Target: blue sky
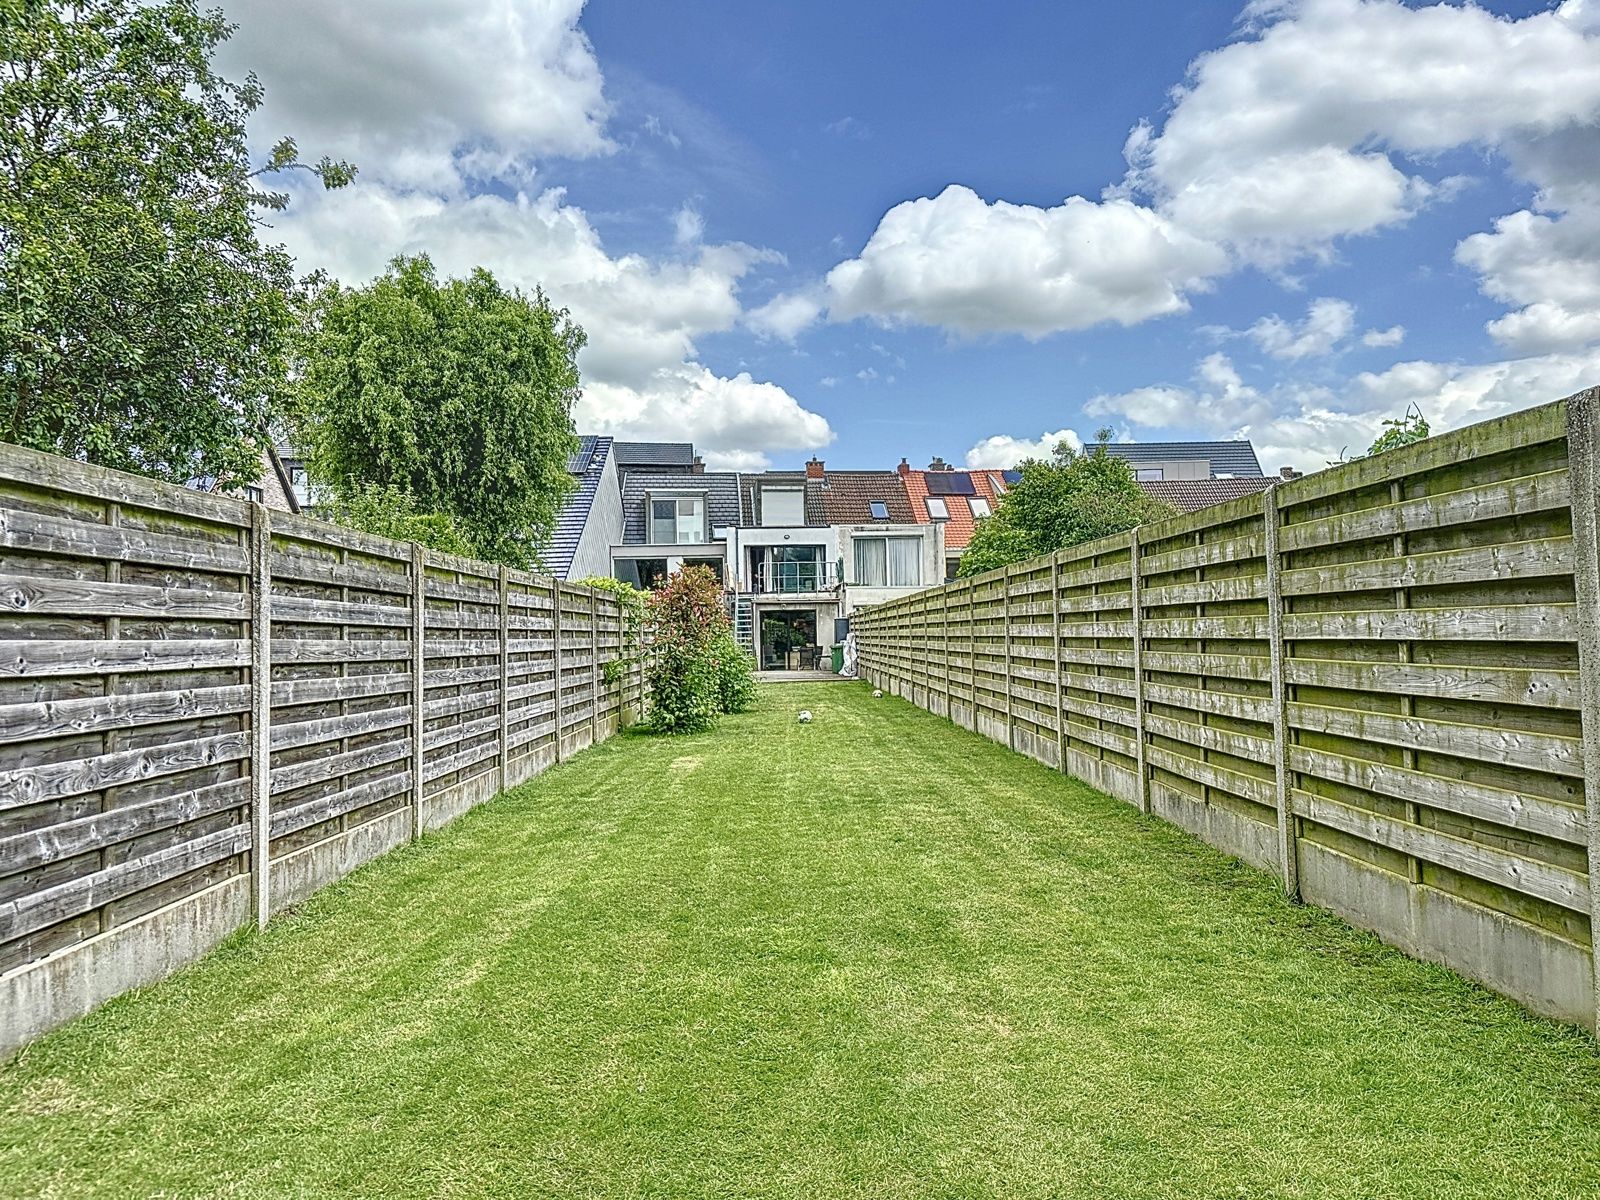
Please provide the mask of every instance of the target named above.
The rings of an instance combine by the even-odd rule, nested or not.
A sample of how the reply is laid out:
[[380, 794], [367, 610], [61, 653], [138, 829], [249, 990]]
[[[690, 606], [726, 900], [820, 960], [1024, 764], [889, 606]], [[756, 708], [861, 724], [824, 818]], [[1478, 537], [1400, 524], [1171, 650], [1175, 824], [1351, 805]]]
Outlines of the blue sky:
[[355, 2], [238, 0], [229, 13], [241, 26], [224, 64], [258, 71], [270, 98], [254, 129], [262, 142], [292, 132], [307, 154], [347, 154], [363, 168], [360, 185], [344, 195], [298, 194], [279, 230], [300, 261], [359, 281], [395, 252], [427, 250], [452, 274], [478, 263], [569, 304], [591, 333], [581, 425], [626, 436], [694, 438], [722, 465], [793, 465], [817, 451], [835, 466], [891, 466], [901, 455], [1001, 465], [1054, 440], [1109, 424], [1122, 437], [1251, 436], [1268, 465], [1317, 466], [1413, 403], [1446, 428], [1600, 383], [1600, 24], [1594, 0], [1429, 8], [1384, 0], [1259, 0], [1254, 4], [1035, 5], [645, 3], [397, 0], [382, 24]]

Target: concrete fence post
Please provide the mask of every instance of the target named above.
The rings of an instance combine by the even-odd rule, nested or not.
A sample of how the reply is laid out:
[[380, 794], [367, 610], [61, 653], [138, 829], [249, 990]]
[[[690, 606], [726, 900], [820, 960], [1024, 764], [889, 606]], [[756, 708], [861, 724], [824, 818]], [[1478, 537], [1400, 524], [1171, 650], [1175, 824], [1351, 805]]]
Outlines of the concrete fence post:
[[1580, 682], [1581, 743], [1583, 749], [1592, 970], [1592, 1002], [1596, 1032], [1600, 1036], [1600, 515], [1597, 510], [1600, 481], [1600, 387], [1577, 394], [1567, 401], [1567, 429], [1572, 520], [1574, 543]]
[[1147, 740], [1145, 726], [1145, 682], [1143, 662], [1142, 603], [1142, 577], [1140, 527], [1136, 526], [1130, 531], [1130, 608], [1136, 751], [1136, 777], [1135, 802], [1140, 813], [1150, 813], [1151, 807], [1149, 769], [1147, 759]]
[[411, 657], [412, 683], [411, 809], [413, 838], [421, 837], [423, 822], [423, 807], [426, 723], [426, 549], [414, 541], [411, 545], [412, 557], [412, 653]]
[[251, 903], [257, 927], [265, 927], [270, 917], [271, 763], [271, 512], [261, 503], [251, 503], [251, 755], [250, 798], [251, 824]]
[[1263, 491], [1264, 558], [1273, 730], [1273, 755], [1279, 867], [1285, 892], [1292, 899], [1299, 899], [1297, 836], [1289, 758], [1290, 733], [1287, 714], [1288, 692], [1286, 680], [1283, 622], [1284, 608], [1281, 581], [1280, 536], [1281, 520], [1275, 484]]

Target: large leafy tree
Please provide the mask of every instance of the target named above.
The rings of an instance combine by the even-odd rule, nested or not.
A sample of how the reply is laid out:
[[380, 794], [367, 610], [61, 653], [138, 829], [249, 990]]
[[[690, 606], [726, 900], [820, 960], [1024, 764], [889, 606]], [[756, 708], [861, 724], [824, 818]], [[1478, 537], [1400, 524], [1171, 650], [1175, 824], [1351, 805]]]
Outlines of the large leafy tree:
[[520, 567], [533, 565], [572, 485], [566, 462], [576, 447], [571, 411], [580, 391], [576, 358], [584, 332], [542, 295], [504, 289], [481, 267], [466, 278], [439, 282], [427, 256], [396, 258], [382, 277], [360, 289], [324, 283], [309, 300], [298, 367], [297, 421], [313, 480], [341, 497], [367, 484], [393, 487], [413, 498], [416, 510], [452, 517], [477, 556]]
[[959, 575], [968, 576], [1118, 532], [1175, 514], [1177, 509], [1148, 495], [1139, 485], [1130, 463], [1107, 453], [1110, 430], [1100, 430], [1094, 448], [1079, 453], [1062, 441], [1048, 460], [1028, 460], [1021, 465], [1021, 480], [1006, 493], [992, 516], [981, 521], [960, 561]]
[[[299, 166], [293, 142], [280, 142], [262, 168], [253, 170], [245, 138], [246, 117], [261, 103], [262, 90], [253, 76], [233, 84], [212, 71], [212, 55], [232, 31], [219, 12], [201, 12], [193, 0], [0, 0], [0, 346], [0, 439], [180, 482], [206, 475], [225, 484], [257, 478], [262, 440], [286, 385], [286, 355], [294, 326], [292, 262], [284, 250], [259, 241], [260, 217], [288, 199], [258, 186], [260, 175]], [[325, 160], [311, 169], [332, 187], [349, 181], [354, 168]]]

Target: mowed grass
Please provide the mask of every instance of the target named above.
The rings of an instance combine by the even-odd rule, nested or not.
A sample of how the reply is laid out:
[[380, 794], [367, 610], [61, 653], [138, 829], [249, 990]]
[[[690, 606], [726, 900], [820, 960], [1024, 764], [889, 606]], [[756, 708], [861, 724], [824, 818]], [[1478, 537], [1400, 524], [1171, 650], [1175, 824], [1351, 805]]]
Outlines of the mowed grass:
[[621, 736], [366, 869], [162, 985], [120, 1000], [44, 1040], [0, 1073], [0, 1191], [18, 1196], [1567, 1197], [1600, 1195], [1600, 1064], [1588, 1035], [1536, 1019], [1443, 970], [1412, 962], [1326, 915], [1284, 903], [1271, 880], [1100, 794], [859, 684], [766, 687], [758, 708], [701, 737]]

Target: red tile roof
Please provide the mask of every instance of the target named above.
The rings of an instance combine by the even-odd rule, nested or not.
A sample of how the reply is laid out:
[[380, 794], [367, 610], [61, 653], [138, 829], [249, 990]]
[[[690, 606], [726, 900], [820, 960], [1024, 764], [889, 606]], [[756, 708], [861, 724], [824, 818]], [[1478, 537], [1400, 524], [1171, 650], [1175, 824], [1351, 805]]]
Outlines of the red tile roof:
[[[969, 497], [962, 495], [946, 495], [939, 498], [944, 500], [949, 515], [945, 525], [945, 545], [947, 554], [953, 556], [966, 548], [975, 529], [975, 520], [968, 502]], [[932, 472], [912, 470], [902, 475], [918, 524], [932, 521], [927, 504], [929, 494], [926, 479]], [[991, 511], [998, 505], [1003, 488], [998, 486], [1000, 471], [975, 470], [968, 472], [937, 472], [942, 475], [966, 474], [971, 477], [974, 497], [988, 500]]]

